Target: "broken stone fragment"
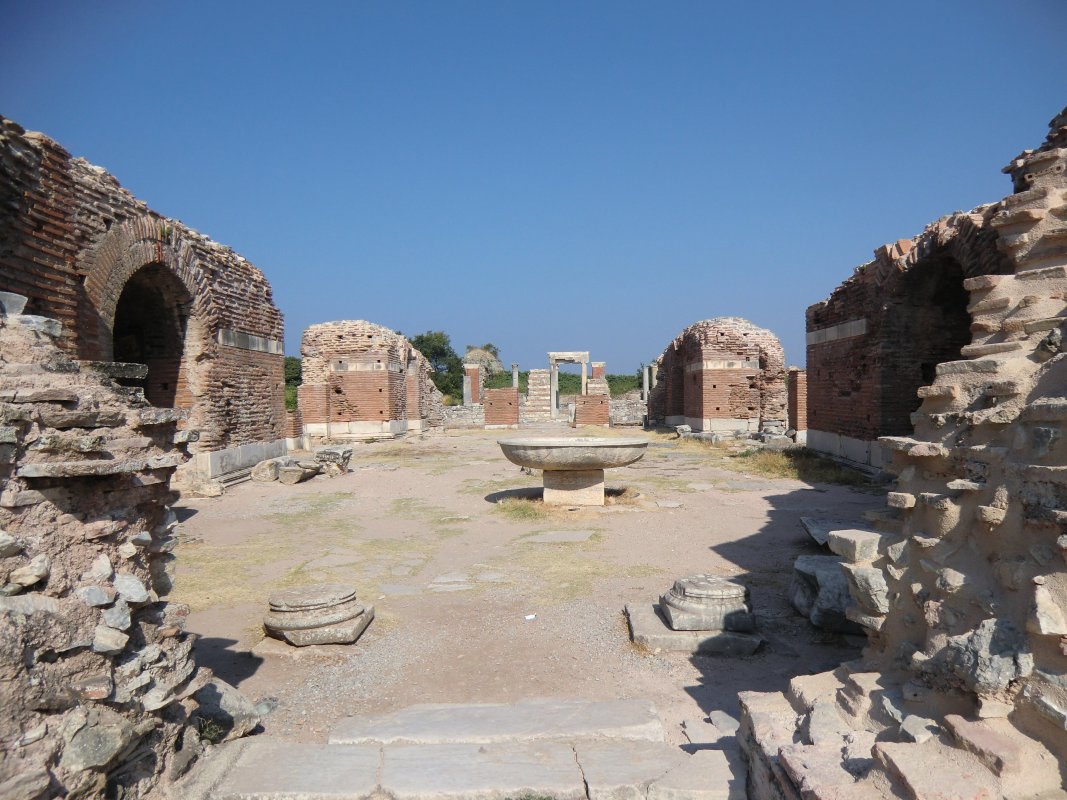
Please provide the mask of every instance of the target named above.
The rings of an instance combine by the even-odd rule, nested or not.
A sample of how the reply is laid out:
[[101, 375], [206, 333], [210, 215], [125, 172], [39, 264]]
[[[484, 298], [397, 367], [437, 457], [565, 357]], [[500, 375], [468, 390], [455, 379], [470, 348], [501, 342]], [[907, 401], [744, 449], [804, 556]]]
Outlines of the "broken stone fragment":
[[[249, 733], [259, 724], [260, 718], [255, 705], [236, 688], [224, 681], [216, 677], [194, 693], [193, 698], [200, 706], [192, 714], [192, 720], [202, 720], [213, 723], [219, 734], [211, 739], [215, 743], [236, 739]], [[201, 732], [207, 729], [205, 725], [200, 724]]]
[[886, 496], [886, 503], [888, 507], [895, 508], [905, 509], [914, 507], [916, 500], [915, 496], [909, 493], [897, 492], [888, 492]]
[[885, 614], [889, 611], [888, 588], [882, 571], [875, 568], [857, 566], [850, 564], [841, 564], [852, 590], [852, 595], [866, 610], [878, 614]]
[[88, 606], [93, 607], [100, 607], [110, 605], [115, 599], [115, 591], [110, 587], [104, 587], [92, 585], [78, 587], [74, 592], [76, 597]]
[[103, 769], [128, 748], [137, 736], [137, 730], [123, 717], [107, 708], [94, 707], [86, 711], [75, 712], [80, 718], [72, 724], [65, 724], [63, 732], [65, 743], [59, 764], [61, 768], [71, 772], [78, 772], [89, 769]]
[[105, 581], [110, 579], [113, 573], [112, 565], [107, 555], [101, 554], [93, 559], [89, 570], [84, 573], [80, 576], [82, 580], [93, 581]]
[[976, 514], [978, 521], [986, 525], [995, 526], [1001, 524], [1004, 520], [1006, 516], [1006, 509], [992, 506], [978, 506], [976, 510]]
[[251, 479], [258, 482], [272, 482], [278, 480], [279, 472], [279, 459], [267, 459], [258, 463], [251, 469]]
[[129, 605], [126, 601], [120, 598], [116, 600], [113, 606], [102, 611], [102, 619], [104, 624], [111, 628], [123, 631], [127, 630], [131, 624], [131, 617]]
[[1035, 589], [1030, 615], [1027, 621], [1027, 630], [1040, 635], [1051, 636], [1067, 636], [1067, 623], [1062, 610], [1055, 601], [1049, 589], [1042, 585], [1037, 585]]
[[127, 573], [117, 573], [114, 578], [114, 586], [120, 597], [130, 603], [137, 604], [149, 602], [150, 596], [142, 581], [134, 575]]
[[16, 587], [27, 588], [43, 580], [49, 576], [51, 564], [47, 556], [43, 554], [38, 554], [29, 563], [13, 571], [8, 578], [8, 584]]
[[116, 654], [122, 652], [126, 645], [129, 639], [128, 635], [120, 631], [105, 625], [96, 625], [92, 647], [93, 651], [104, 654]]
[[0, 558], [8, 558], [19, 554], [24, 550], [25, 546], [23, 541], [0, 529]]
[[939, 732], [939, 726], [934, 720], [914, 715], [908, 715], [901, 721], [899, 729], [899, 741], [921, 743], [931, 738]]

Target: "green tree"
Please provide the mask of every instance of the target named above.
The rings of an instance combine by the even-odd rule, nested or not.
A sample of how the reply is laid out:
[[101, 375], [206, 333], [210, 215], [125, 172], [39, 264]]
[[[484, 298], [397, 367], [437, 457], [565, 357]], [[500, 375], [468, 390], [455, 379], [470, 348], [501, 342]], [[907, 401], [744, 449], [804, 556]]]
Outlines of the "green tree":
[[302, 382], [302, 362], [300, 358], [292, 356], [286, 356], [284, 360], [284, 381], [287, 386], [299, 386]]
[[458, 397], [462, 397], [463, 376], [462, 361], [453, 349], [449, 336], [442, 331], [428, 331], [410, 338], [411, 344], [425, 356], [433, 368], [432, 381], [442, 394]]

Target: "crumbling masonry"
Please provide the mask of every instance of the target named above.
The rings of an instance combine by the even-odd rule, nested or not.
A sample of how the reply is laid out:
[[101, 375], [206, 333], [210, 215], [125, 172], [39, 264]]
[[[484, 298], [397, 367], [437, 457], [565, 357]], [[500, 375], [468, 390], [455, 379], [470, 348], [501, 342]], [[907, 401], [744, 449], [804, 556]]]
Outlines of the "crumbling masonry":
[[147, 400], [156, 407], [187, 409], [190, 427], [200, 431], [200, 441], [189, 444], [193, 458], [184, 469], [211, 478], [247, 468], [264, 458], [285, 454], [282, 315], [273, 303], [271, 288], [260, 271], [236, 253], [174, 220], [156, 213], [124, 190], [108, 172], [72, 156], [49, 138], [0, 117], [0, 289], [27, 296], [27, 312], [54, 318], [63, 324], [58, 345], [72, 358], [98, 362], [131, 362], [147, 366], [147, 373], [116, 366], [113, 373], [144, 389]]
[[72, 361], [51, 342], [61, 329], [54, 320], [22, 314], [23, 297], [0, 292], [0, 677], [0, 797], [29, 800], [37, 797], [142, 798], [161, 782], [180, 775], [201, 749], [197, 717], [223, 693], [237, 693], [196, 668], [191, 655], [193, 640], [182, 631], [188, 608], [160, 601], [170, 586], [166, 567], [177, 521], [168, 507], [176, 498], [168, 482], [196, 435], [175, 426], [185, 412], [149, 406], [141, 389], [119, 387], [96, 368]]
[[[911, 244], [897, 245], [862, 270], [808, 320], [837, 304], [837, 325], [809, 350], [810, 424], [817, 429], [834, 410], [815, 371], [830, 364], [825, 348], [859, 347], [848, 369], [864, 354], [858, 339], [875, 331], [860, 285], [882, 271], [884, 282], [927, 287], [904, 306], [924, 300], [932, 306], [897, 309], [927, 326], [899, 338], [907, 358], [916, 358], [912, 338], [940, 338], [940, 343], [922, 343], [917, 363], [897, 367], [906, 386], [921, 374], [928, 380], [914, 389], [920, 403], [905, 434], [881, 438], [898, 476], [882, 531], [832, 533], [830, 544], [844, 560], [853, 602], [847, 615], [866, 629], [870, 641], [862, 659], [832, 672], [795, 678], [787, 693], [742, 693], [742, 737], [750, 765], [750, 798], [1011, 797], [1060, 796], [1067, 757], [1067, 506], [1067, 356], [1061, 350], [1067, 311], [1067, 108], [1037, 151], [1025, 151], [1006, 167], [1016, 191], [998, 203], [942, 219]], [[882, 423], [906, 427], [884, 362], [868, 361], [869, 374], [880, 386]], [[859, 406], [866, 424], [862, 400], [843, 398], [835, 403]], [[972, 336], [961, 343], [960, 323]], [[951, 322], [933, 319], [939, 308]], [[951, 346], [961, 357], [945, 361]]]
[[656, 384], [648, 394], [648, 417], [651, 424], [690, 425], [694, 431], [713, 431], [784, 432], [786, 417], [786, 388], [783, 349], [774, 334], [738, 317], [721, 317], [694, 323], [671, 342], [656, 362]]

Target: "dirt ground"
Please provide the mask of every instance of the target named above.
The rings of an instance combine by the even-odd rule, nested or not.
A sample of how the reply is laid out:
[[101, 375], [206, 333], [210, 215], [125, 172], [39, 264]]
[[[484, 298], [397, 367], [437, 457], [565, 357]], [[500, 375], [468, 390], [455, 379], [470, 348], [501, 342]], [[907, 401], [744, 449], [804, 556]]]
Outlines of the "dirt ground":
[[[271, 734], [318, 742], [341, 716], [389, 711], [426, 702], [508, 702], [539, 696], [587, 698], [641, 697], [653, 699], [673, 736], [681, 736], [677, 724], [721, 708], [736, 717], [739, 690], [783, 690], [792, 675], [820, 672], [859, 655], [857, 647], [816, 630], [790, 608], [786, 595], [795, 556], [817, 550], [799, 523], [800, 516], [856, 517], [885, 503], [881, 495], [842, 487], [747, 476], [721, 468], [722, 452], [660, 434], [613, 429], [603, 435], [643, 436], [651, 441], [645, 458], [630, 467], [607, 471], [608, 490], [629, 490], [605, 508], [574, 510], [547, 508], [535, 498], [541, 482], [505, 460], [495, 440], [513, 432], [456, 431], [356, 446], [348, 476], [315, 479], [295, 486], [249, 482], [233, 487], [220, 499], [184, 499], [176, 509], [181, 520], [173, 600], [192, 606], [188, 629], [198, 634], [197, 659], [256, 701], [273, 698], [278, 704], [262, 725]], [[749, 659], [642, 652], [628, 641], [623, 605], [655, 602], [677, 577], [702, 572], [734, 577], [747, 583], [766, 644]], [[331, 657], [255, 655], [268, 593], [278, 588], [316, 582], [351, 582], [363, 602], [375, 605], [377, 617], [356, 645], [330, 647]], [[538, 532], [592, 531], [585, 543], [527, 542]]]

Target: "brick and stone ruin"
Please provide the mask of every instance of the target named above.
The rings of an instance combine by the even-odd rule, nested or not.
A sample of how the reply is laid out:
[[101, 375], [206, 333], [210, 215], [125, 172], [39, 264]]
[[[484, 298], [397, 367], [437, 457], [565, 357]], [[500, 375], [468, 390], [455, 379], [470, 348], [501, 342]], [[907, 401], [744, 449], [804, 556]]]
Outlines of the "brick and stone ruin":
[[427, 359], [401, 335], [380, 325], [364, 321], [337, 321], [310, 326], [304, 333], [301, 345], [303, 382], [297, 393], [305, 448], [325, 442], [339, 442], [386, 437], [441, 426], [443, 419], [441, 395], [430, 380], [432, 368]]
[[189, 609], [160, 600], [171, 588], [167, 566], [177, 519], [168, 506], [177, 498], [168, 483], [196, 435], [176, 425], [188, 412], [151, 406], [142, 388], [117, 386], [98, 365], [74, 361], [58, 345], [66, 327], [54, 319], [23, 313], [26, 297], [0, 292], [0, 676], [0, 742], [0, 797], [141, 798], [162, 780], [180, 776], [200, 750], [198, 719], [228, 719], [228, 733], [240, 737], [257, 723], [253, 707], [233, 689], [194, 665], [191, 639], [182, 630]]
[[648, 390], [648, 415], [650, 423], [671, 426], [687, 426], [697, 432], [735, 432], [780, 434], [786, 431], [786, 376], [783, 350], [775, 334], [738, 317], [721, 317], [698, 322], [688, 327], [668, 345], [655, 364], [655, 385]]
[[[1067, 414], [1067, 358], [1062, 351], [1062, 328], [1067, 316], [1067, 108], [1039, 149], [1021, 153], [1006, 167], [1015, 191], [1000, 202], [943, 218], [914, 239], [886, 248], [807, 317], [820, 323], [815, 342], [809, 334], [809, 419], [813, 429], [863, 442], [878, 433], [898, 482], [886, 498], [890, 514], [880, 530], [831, 535], [830, 543], [843, 559], [852, 602], [847, 613], [870, 637], [863, 658], [831, 672], [795, 678], [786, 693], [742, 693], [742, 738], [749, 760], [751, 798], [1004, 797], [1059, 796], [1067, 747], [1067, 570], [1067, 448], [1063, 437]], [[887, 299], [884, 314], [870, 302], [878, 291]]]
[[[188, 410], [188, 426], [200, 432], [200, 439], [188, 445], [192, 457], [183, 470], [192, 479], [214, 479], [245, 470], [264, 458], [285, 454], [282, 315], [273, 302], [271, 288], [261, 272], [241, 256], [175, 220], [156, 213], [127, 192], [109, 173], [69, 154], [54, 141], [0, 117], [0, 288], [27, 296], [27, 312], [52, 317], [63, 324], [58, 346], [73, 359], [117, 363], [112, 373], [143, 389], [152, 406]], [[147, 371], [130, 371], [121, 364], [147, 365]]]

